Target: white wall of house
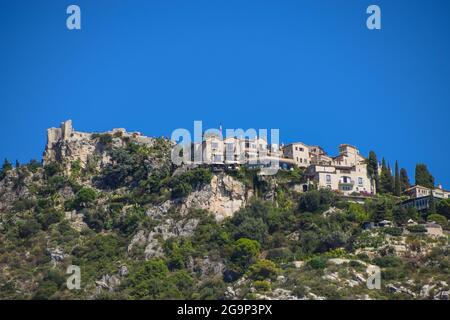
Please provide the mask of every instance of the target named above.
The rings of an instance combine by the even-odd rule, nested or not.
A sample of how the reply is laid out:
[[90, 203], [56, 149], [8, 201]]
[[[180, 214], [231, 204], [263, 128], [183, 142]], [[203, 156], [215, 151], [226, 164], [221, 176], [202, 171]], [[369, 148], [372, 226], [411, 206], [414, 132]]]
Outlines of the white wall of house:
[[309, 149], [309, 147], [302, 143], [293, 143], [288, 145], [283, 148], [283, 154], [285, 158], [291, 159], [300, 167], [306, 167], [310, 165], [311, 163], [311, 159]]

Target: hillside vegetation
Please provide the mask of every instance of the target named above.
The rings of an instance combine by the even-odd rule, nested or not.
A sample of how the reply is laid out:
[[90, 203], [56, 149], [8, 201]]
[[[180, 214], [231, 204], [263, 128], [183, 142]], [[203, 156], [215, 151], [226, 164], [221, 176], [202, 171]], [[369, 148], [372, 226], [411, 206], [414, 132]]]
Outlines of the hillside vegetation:
[[[159, 138], [150, 146], [126, 141], [118, 148], [113, 142], [121, 137], [94, 136], [110, 159], [107, 165], [99, 165], [93, 156], [89, 163], [54, 161], [43, 166], [36, 161], [14, 167], [5, 164], [0, 173], [0, 299], [449, 299], [450, 259], [447, 232], [441, 237], [432, 237], [421, 223], [431, 219], [448, 229], [450, 202], [437, 203], [435, 212], [419, 213], [413, 209], [399, 208], [397, 197], [387, 193], [360, 204], [345, 201], [338, 194], [325, 190], [315, 190], [297, 194], [295, 186], [303, 181], [303, 170], [281, 171], [274, 177], [260, 177], [257, 170], [242, 168], [238, 171], [216, 173], [205, 167], [190, 170], [174, 167], [170, 161], [170, 143]], [[68, 290], [66, 268], [71, 265], [79, 266], [81, 271], [81, 289]], [[366, 281], [376, 267], [381, 268], [381, 289], [368, 289]], [[364, 223], [386, 220], [393, 220], [393, 226], [363, 230]], [[225, 213], [221, 217], [207, 208], [218, 208]], [[420, 224], [407, 225], [409, 218]]]

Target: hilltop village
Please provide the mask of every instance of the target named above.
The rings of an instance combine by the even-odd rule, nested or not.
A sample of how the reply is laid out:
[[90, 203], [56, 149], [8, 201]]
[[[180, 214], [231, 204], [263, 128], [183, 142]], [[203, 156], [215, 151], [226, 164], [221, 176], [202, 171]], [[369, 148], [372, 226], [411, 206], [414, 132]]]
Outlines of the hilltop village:
[[[357, 147], [349, 144], [340, 144], [337, 156], [329, 156], [324, 149], [316, 145], [307, 145], [301, 142], [296, 142], [283, 145], [270, 144], [263, 138], [241, 138], [235, 137], [222, 139], [218, 134], [205, 134], [201, 143], [192, 143], [190, 160], [185, 163], [186, 167], [193, 168], [200, 166], [207, 166], [219, 171], [226, 169], [236, 170], [241, 166], [256, 168], [267, 168], [275, 165], [278, 170], [291, 170], [295, 167], [304, 169], [306, 180], [297, 190], [304, 192], [312, 188], [326, 188], [346, 196], [370, 197], [377, 194], [375, 178], [368, 173], [368, 159], [361, 155]], [[155, 138], [147, 137], [138, 132], [128, 132], [122, 128], [116, 129], [103, 133], [87, 133], [74, 131], [71, 119], [61, 123], [60, 128], [51, 128], [47, 130], [47, 143], [43, 159], [44, 163], [64, 158], [68, 170], [70, 170], [70, 163], [77, 160], [85, 165], [89, 160], [89, 155], [93, 154], [98, 146], [88, 142], [91, 138], [100, 137], [119, 137], [143, 144], [151, 145]], [[429, 188], [418, 185], [408, 187], [403, 194], [414, 200], [405, 202], [405, 206], [415, 205], [420, 211], [428, 206], [428, 199], [431, 192]], [[432, 190], [434, 197], [441, 199], [450, 198], [450, 191], [444, 190], [440, 184]], [[377, 174], [381, 173], [381, 163], [378, 163]], [[109, 157], [102, 158], [102, 163], [108, 163]], [[200, 160], [194, 156], [201, 153]]]
[[[25, 164], [4, 162], [0, 173], [0, 299], [257, 299], [261, 300], [282, 299], [318, 300], [327, 299], [425, 299], [448, 300], [450, 296], [450, 257], [448, 244], [450, 209], [450, 194], [435, 182], [425, 165], [417, 165], [415, 179], [419, 185], [410, 185], [406, 173], [395, 166], [395, 176], [384, 160], [379, 164], [373, 151], [365, 158], [354, 145], [341, 144], [337, 156], [330, 156], [322, 148], [298, 142], [285, 145], [268, 145], [264, 139], [226, 138], [205, 134], [201, 143], [187, 146], [198, 156], [178, 165], [173, 162], [175, 142], [163, 137], [149, 137], [120, 128], [98, 134], [75, 131], [70, 120], [55, 128], [48, 129], [43, 161], [33, 160]], [[82, 278], [79, 288], [66, 286], [67, 269], [78, 266]], [[368, 285], [369, 279], [380, 272], [380, 286]]]

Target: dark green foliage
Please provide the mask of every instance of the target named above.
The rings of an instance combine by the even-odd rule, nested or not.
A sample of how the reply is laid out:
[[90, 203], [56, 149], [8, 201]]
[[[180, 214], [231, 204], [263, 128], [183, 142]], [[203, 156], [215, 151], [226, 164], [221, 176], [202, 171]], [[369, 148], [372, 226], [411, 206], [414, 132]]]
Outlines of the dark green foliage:
[[367, 163], [367, 172], [369, 176], [370, 177], [375, 180], [376, 189], [378, 190], [379, 186], [378, 164], [378, 160], [376, 155], [374, 151], [370, 151]]
[[429, 192], [430, 195], [428, 201], [428, 208], [427, 210], [428, 214], [433, 214], [437, 212], [437, 210], [436, 201], [435, 201], [433, 189], [430, 189]]
[[327, 210], [330, 206], [335, 204], [336, 198], [335, 194], [331, 190], [322, 189], [320, 190], [315, 190], [311, 191], [301, 194], [299, 201], [299, 208], [300, 212], [314, 212], [323, 211]]
[[21, 221], [18, 225], [18, 231], [19, 237], [24, 238], [28, 238], [34, 235], [41, 230], [41, 226], [34, 218], [30, 218], [25, 221]]
[[394, 193], [396, 196], [400, 196], [402, 191], [401, 184], [400, 172], [399, 171], [398, 161], [396, 161], [395, 164], [395, 170], [394, 187]]
[[402, 228], [390, 227], [385, 227], [383, 231], [387, 234], [391, 235], [392, 236], [401, 236], [403, 232], [403, 230]]
[[327, 265], [327, 259], [323, 257], [317, 257], [308, 261], [307, 265], [311, 268], [314, 269], [319, 270], [323, 270]]
[[[113, 189], [125, 186], [133, 187], [137, 187], [141, 181], [145, 181], [153, 174], [158, 172], [159, 177], [165, 177], [169, 175], [169, 169], [168, 161], [171, 159], [168, 157], [169, 151], [169, 145], [164, 149], [159, 145], [162, 143], [157, 143], [153, 146], [149, 147], [132, 143], [129, 143], [125, 148], [113, 149], [110, 152], [112, 163], [107, 165], [96, 179], [97, 184], [100, 188], [109, 189]], [[150, 158], [157, 159], [163, 163], [163, 166], [154, 171], [154, 162], [149, 160]]]
[[132, 271], [128, 278], [127, 290], [132, 298], [143, 299], [186, 299], [190, 297], [192, 288], [193, 279], [186, 271], [182, 271], [175, 273], [170, 273], [164, 261], [159, 259], [152, 259], [139, 265], [136, 270]]
[[393, 209], [393, 219], [395, 223], [399, 225], [404, 225], [410, 218], [414, 218], [409, 216], [409, 213], [407, 209], [401, 206], [395, 206]]
[[172, 190], [172, 198], [181, 198], [187, 196], [192, 190], [197, 189], [206, 184], [210, 183], [212, 177], [212, 173], [210, 169], [200, 168], [196, 168], [198, 169], [191, 170], [179, 175], [172, 177], [168, 185]]
[[269, 260], [259, 260], [254, 264], [250, 266], [249, 271], [249, 275], [251, 279], [258, 280], [275, 280], [277, 276], [281, 273], [281, 269], [273, 262]]
[[62, 172], [62, 168], [60, 164], [56, 162], [51, 162], [53, 163], [46, 164], [44, 167], [44, 171], [47, 178], [50, 178]]
[[436, 208], [437, 213], [442, 215], [446, 217], [448, 219], [450, 219], [450, 199], [444, 199], [437, 203]]
[[51, 225], [58, 223], [62, 220], [63, 216], [64, 216], [62, 212], [57, 210], [54, 208], [48, 208], [42, 210], [38, 213], [37, 218], [40, 224], [42, 225], [43, 229], [47, 230]]
[[404, 192], [411, 187], [409, 179], [407, 172], [407, 170], [403, 168], [401, 168], [400, 171], [400, 175], [401, 191]]
[[288, 248], [276, 248], [268, 251], [267, 255], [267, 259], [278, 263], [282, 262], [286, 262], [290, 261], [293, 257], [293, 255], [292, 251]]
[[10, 163], [8, 159], [5, 159], [1, 169], [0, 170], [0, 180], [4, 179], [5, 176], [8, 171], [12, 170], [12, 166], [11, 161]]
[[42, 280], [39, 284], [37, 291], [33, 297], [34, 300], [47, 300], [52, 298], [58, 291], [62, 289], [66, 282], [65, 276], [56, 270], [49, 269], [46, 274]]
[[256, 260], [259, 254], [260, 249], [260, 245], [257, 241], [245, 238], [241, 238], [234, 243], [231, 256], [231, 260], [233, 264], [237, 266], [241, 272], [245, 271], [249, 265], [253, 264]]
[[391, 172], [390, 167], [386, 165], [386, 162], [384, 158], [382, 160], [382, 166], [380, 175], [379, 192], [382, 193], [391, 193], [391, 195], [394, 191], [394, 179]]
[[407, 230], [410, 232], [415, 233], [425, 233], [427, 231], [426, 228], [422, 225], [410, 225], [412, 226], [407, 226]]
[[402, 260], [399, 258], [395, 256], [385, 256], [383, 257], [375, 258], [373, 261], [373, 263], [382, 268], [391, 267], [397, 267], [402, 265]]
[[192, 245], [190, 241], [185, 239], [178, 239], [172, 238], [165, 242], [164, 248], [167, 258], [167, 264], [170, 270], [186, 268], [189, 257], [193, 254], [193, 249]]
[[80, 209], [88, 207], [97, 197], [97, 193], [94, 189], [87, 187], [82, 187], [84, 188], [80, 189], [76, 195], [75, 199], [73, 203], [73, 207], [77, 209]]
[[434, 178], [428, 170], [427, 166], [422, 163], [420, 163], [416, 165], [415, 172], [415, 184], [418, 185], [428, 188], [434, 188], [434, 184], [435, 182]]
[[427, 217], [428, 222], [429, 221], [433, 221], [437, 223], [443, 227], [445, 228], [447, 226], [448, 222], [446, 217], [442, 215], [438, 214], [432, 214]]

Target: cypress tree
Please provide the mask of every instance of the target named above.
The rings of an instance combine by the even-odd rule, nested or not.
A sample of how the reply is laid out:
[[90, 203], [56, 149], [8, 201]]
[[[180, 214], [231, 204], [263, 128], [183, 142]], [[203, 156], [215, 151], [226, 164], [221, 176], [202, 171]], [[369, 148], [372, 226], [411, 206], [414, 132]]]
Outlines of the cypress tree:
[[400, 196], [401, 194], [401, 185], [399, 169], [398, 162], [397, 160], [395, 163], [395, 170], [394, 185], [395, 185], [394, 189], [394, 193], [396, 196]]
[[408, 175], [406, 169], [402, 168], [400, 170], [400, 175], [401, 191], [403, 192], [409, 188], [411, 187]]
[[378, 166], [378, 162], [377, 157], [374, 151], [370, 151], [367, 163], [367, 170], [369, 177], [375, 181], [375, 186], [377, 191], [379, 188], [379, 183]]
[[436, 213], [436, 203], [434, 199], [433, 190], [434, 189], [430, 189], [430, 193], [428, 205], [428, 214], [432, 214]]
[[386, 162], [384, 158], [382, 160], [382, 165], [380, 177], [380, 193], [392, 193], [394, 188], [394, 180], [389, 165], [386, 165]]
[[387, 171], [389, 182], [389, 190], [387, 190], [391, 193], [394, 193], [395, 189], [395, 183], [394, 176], [392, 174], [392, 170], [390, 166], [390, 164], [388, 164], [388, 173]]

